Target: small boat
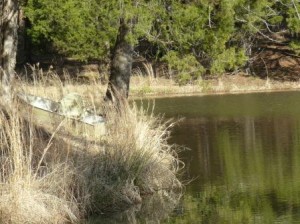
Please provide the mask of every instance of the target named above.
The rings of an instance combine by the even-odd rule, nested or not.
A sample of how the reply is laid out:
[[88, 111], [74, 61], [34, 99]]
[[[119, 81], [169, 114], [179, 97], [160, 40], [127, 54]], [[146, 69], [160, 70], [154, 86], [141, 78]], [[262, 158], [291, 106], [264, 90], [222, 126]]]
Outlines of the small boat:
[[52, 101], [52, 100], [41, 97], [23, 93], [18, 93], [17, 96], [20, 103], [19, 109], [22, 115], [23, 116], [32, 122], [36, 124], [44, 127], [50, 131], [53, 132], [59, 129], [61, 129], [65, 132], [74, 136], [89, 137], [93, 138], [98, 137], [104, 136], [106, 132], [105, 123], [105, 119], [101, 116], [95, 114], [87, 110], [83, 105], [83, 101], [79, 95], [72, 93], [67, 95], [59, 102]]

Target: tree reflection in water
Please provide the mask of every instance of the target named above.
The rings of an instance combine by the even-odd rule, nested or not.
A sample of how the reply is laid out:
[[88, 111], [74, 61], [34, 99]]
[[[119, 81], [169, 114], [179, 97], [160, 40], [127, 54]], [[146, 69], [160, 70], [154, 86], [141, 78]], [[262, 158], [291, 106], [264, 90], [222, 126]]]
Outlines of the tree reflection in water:
[[180, 157], [186, 164], [186, 178], [198, 178], [187, 186], [185, 194], [177, 207], [181, 212], [175, 213], [164, 222], [182, 224], [205, 223], [220, 224], [227, 223], [233, 224], [248, 223], [300, 223], [300, 92], [279, 92], [277, 93], [264, 93], [216, 96], [164, 98], [155, 100], [155, 113], [163, 113], [167, 117], [174, 117], [178, 116], [187, 118], [173, 131], [173, 137], [170, 142], [186, 146], [192, 150], [180, 153]]
[[[186, 152], [186, 157], [191, 159], [186, 162], [190, 169], [190, 175], [199, 177], [188, 188], [182, 202], [184, 210], [182, 217], [173, 217], [170, 223], [274, 223], [291, 223], [300, 221], [300, 119], [289, 117], [262, 117], [258, 118], [242, 117], [243, 118], [226, 119], [222, 118], [202, 120], [191, 119], [186, 121], [177, 132], [176, 142], [187, 145], [194, 150]], [[181, 132], [187, 133], [191, 130], [188, 141], [179, 138]]]

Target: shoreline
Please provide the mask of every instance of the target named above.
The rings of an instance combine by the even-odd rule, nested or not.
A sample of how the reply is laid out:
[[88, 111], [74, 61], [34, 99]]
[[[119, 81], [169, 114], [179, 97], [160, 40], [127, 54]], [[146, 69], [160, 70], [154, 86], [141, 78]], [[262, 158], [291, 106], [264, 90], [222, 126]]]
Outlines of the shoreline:
[[[192, 96], [222, 95], [233, 94], [239, 94], [262, 93], [297, 91], [300, 91], [300, 82], [282, 81], [278, 81], [267, 79], [266, 80], [258, 78], [252, 77], [247, 77], [240, 75], [234, 76], [225, 76], [221, 78], [214, 80], [205, 80], [201, 81], [201, 85], [194, 84], [192, 85], [180, 86], [170, 80], [168, 84], [157, 86], [153, 83], [147, 84], [148, 92], [144, 92], [141, 90], [145, 89], [145, 85], [138, 83], [133, 83], [132, 88], [131, 86], [129, 97], [130, 99], [153, 98], [160, 98]], [[208, 90], [202, 87], [202, 86], [209, 86]]]
[[[129, 93], [129, 100], [148, 98], [150, 99], [157, 98], [192, 96], [222, 95], [229, 94], [243, 94], [269, 92], [275, 92], [300, 91], [300, 81], [279, 81], [268, 79], [263, 79], [251, 76], [246, 76], [243, 74], [237, 74], [235, 75], [224, 75], [218, 78], [206, 80], [198, 80], [191, 84], [180, 86], [173, 79], [159, 78], [155, 78], [147, 76], [132, 76]], [[36, 95], [58, 101], [62, 96], [71, 92], [75, 92], [93, 102], [98, 101], [102, 101], [107, 88], [107, 84], [102, 84], [98, 81], [92, 82], [77, 82], [70, 79], [63, 83], [57, 79], [46, 79], [33, 84], [25, 81], [21, 81], [18, 84], [25, 93]], [[62, 86], [61, 91], [56, 91], [57, 85]]]
[[268, 89], [243, 91], [225, 92], [227, 91], [221, 92], [205, 92], [183, 93], [177, 93], [179, 94], [174, 93], [162, 95], [154, 95], [156, 94], [150, 95], [145, 95], [141, 96], [137, 95], [133, 95], [129, 96], [129, 99], [132, 100], [147, 98], [145, 99], [167, 98], [179, 97], [198, 96], [205, 96], [224, 95], [233, 95], [246, 94], [265, 93], [287, 92], [293, 92], [300, 91], [300, 88], [296, 89], [294, 88], [290, 88], [292, 89]]

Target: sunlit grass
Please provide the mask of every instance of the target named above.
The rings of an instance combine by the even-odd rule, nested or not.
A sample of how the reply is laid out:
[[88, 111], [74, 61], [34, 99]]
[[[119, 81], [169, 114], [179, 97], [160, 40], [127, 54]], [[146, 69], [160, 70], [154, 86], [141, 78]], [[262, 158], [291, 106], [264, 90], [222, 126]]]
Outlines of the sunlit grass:
[[1, 160], [0, 197], [0, 217], [1, 223], [54, 223], [77, 222], [85, 206], [82, 204], [83, 207], [77, 203], [80, 197], [75, 198], [74, 189], [79, 187], [74, 174], [75, 170], [70, 161], [66, 158], [68, 146], [63, 142], [51, 140], [51, 135], [42, 128], [34, 126], [20, 117], [16, 108], [9, 110], [4, 110], [1, 107], [1, 122], [0, 139], [1, 145], [0, 156]]
[[[262, 79], [258, 77], [252, 76], [242, 73], [231, 75], [213, 76], [206, 78], [200, 78], [197, 80], [192, 80], [185, 85], [179, 85], [173, 78], [165, 78], [167, 74], [158, 74], [154, 75], [154, 71], [150, 63], [144, 63], [142, 69], [138, 68], [134, 69], [130, 82], [130, 87], [129, 96], [133, 98], [136, 97], [155, 96], [185, 95], [198, 94], [217, 94], [240, 93], [288, 90], [295, 90], [300, 88], [300, 83], [295, 81], [278, 81], [267, 78], [268, 79]], [[31, 66], [31, 70], [32, 82], [25, 81], [21, 83], [26, 92], [34, 94], [38, 93], [42, 96], [58, 100], [65, 94], [69, 92], [77, 92], [86, 97], [92, 99], [96, 98], [99, 100], [105, 93], [107, 86], [107, 81], [103, 83], [103, 81], [93, 75], [92, 78], [87, 78], [83, 79], [83, 77], [89, 77], [89, 72], [85, 75], [81, 74], [75, 77], [70, 77], [72, 76], [65, 71], [60, 79], [55, 71], [50, 69], [48, 71], [44, 71], [37, 66]], [[57, 91], [58, 86], [63, 87]]]
[[[0, 222], [5, 223], [9, 222], [14, 223], [76, 223], [90, 215], [125, 209], [132, 205], [141, 204], [144, 195], [152, 194], [161, 190], [166, 191], [181, 190], [182, 186], [176, 175], [182, 165], [177, 158], [174, 146], [167, 143], [173, 123], [153, 115], [147, 115], [146, 111], [130, 105], [126, 101], [122, 101], [118, 105], [104, 104], [98, 95], [82, 95], [96, 107], [101, 107], [101, 111], [105, 114], [107, 134], [102, 137], [93, 139], [82, 136], [66, 136], [61, 126], [50, 130], [41, 123], [37, 123], [35, 118], [30, 119], [17, 109], [23, 105], [16, 101], [8, 108], [1, 107], [0, 154], [1, 164], [0, 171], [1, 175], [0, 182]], [[71, 83], [63, 84], [58, 78], [51, 86], [47, 80], [37, 80], [31, 84], [19, 82], [16, 91], [25, 92], [55, 100], [70, 91], [81, 90], [84, 85], [74, 87]]]

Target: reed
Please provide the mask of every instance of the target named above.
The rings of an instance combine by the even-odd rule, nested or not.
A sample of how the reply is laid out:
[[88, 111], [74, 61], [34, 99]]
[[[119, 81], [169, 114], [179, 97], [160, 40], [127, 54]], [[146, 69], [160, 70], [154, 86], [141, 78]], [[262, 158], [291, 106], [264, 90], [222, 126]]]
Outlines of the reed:
[[177, 158], [174, 146], [167, 143], [173, 123], [164, 121], [152, 114], [148, 115], [144, 110], [128, 104], [124, 99], [117, 106], [110, 104], [102, 105], [102, 110], [106, 115], [107, 134], [100, 138], [90, 139], [64, 135], [59, 126], [55, 132], [48, 131], [45, 127], [37, 125], [31, 120], [26, 120], [17, 108], [22, 106], [15, 101], [8, 109], [0, 106], [0, 158], [1, 162], [0, 173], [0, 223], [77, 223], [91, 214], [115, 211], [127, 208], [132, 205], [141, 203], [145, 194], [152, 194], [159, 190], [167, 191], [180, 190], [182, 186], [176, 175], [180, 169], [181, 163]]
[[[142, 202], [142, 195], [146, 194], [153, 193], [159, 190], [174, 189], [181, 189], [181, 184], [176, 175], [181, 165], [180, 161], [177, 158], [173, 145], [169, 145], [167, 142], [173, 123], [165, 122], [153, 115], [149, 116], [141, 109], [139, 109], [135, 106], [130, 107], [126, 101], [122, 101], [117, 108], [115, 105], [107, 105], [104, 109], [107, 115], [107, 135], [105, 139], [105, 143], [104, 150], [94, 157], [95, 162], [92, 170], [87, 173], [93, 177], [97, 177], [97, 182], [91, 178], [92, 183], [89, 184], [92, 195], [96, 196], [93, 203], [98, 207], [110, 210], [120, 209], [119, 205], [125, 205], [125, 206]], [[117, 203], [110, 203], [112, 201]]]
[[[165, 78], [169, 76], [162, 71], [155, 77], [153, 68], [150, 63], [142, 63], [142, 68], [134, 68], [130, 83], [130, 97], [141, 97], [145, 96], [152, 97], [199, 94], [217, 94], [240, 93], [271, 91], [296, 90], [300, 88], [300, 84], [299, 81], [277, 81], [269, 78], [263, 79], [242, 73], [238, 73], [234, 75], [226, 74], [219, 76], [212, 76], [207, 79], [203, 78], [200, 78], [186, 85], [179, 85], [171, 78]], [[70, 92], [76, 92], [88, 98], [93, 99], [105, 95], [107, 85], [96, 79], [87, 80], [83, 82], [77, 80], [78, 74], [73, 74], [73, 77], [66, 71], [59, 77], [55, 70], [51, 69], [44, 71], [37, 65], [33, 65], [30, 72], [32, 77], [32, 81], [28, 83], [28, 79], [24, 80], [21, 85], [24, 90], [29, 93], [46, 97], [57, 100], [67, 93]]]
[[42, 128], [35, 127], [29, 122], [23, 119], [18, 113], [16, 109], [5, 110], [2, 107], [0, 119], [1, 123], [0, 136], [1, 147], [0, 152], [1, 165], [0, 170], [0, 223], [54, 223], [77, 222], [81, 214], [80, 208], [74, 195], [73, 189], [77, 184], [75, 180], [74, 169], [69, 161], [65, 160], [64, 155], [67, 153], [61, 151], [65, 146], [58, 142], [54, 142], [50, 134]]

